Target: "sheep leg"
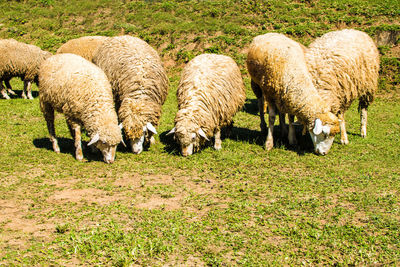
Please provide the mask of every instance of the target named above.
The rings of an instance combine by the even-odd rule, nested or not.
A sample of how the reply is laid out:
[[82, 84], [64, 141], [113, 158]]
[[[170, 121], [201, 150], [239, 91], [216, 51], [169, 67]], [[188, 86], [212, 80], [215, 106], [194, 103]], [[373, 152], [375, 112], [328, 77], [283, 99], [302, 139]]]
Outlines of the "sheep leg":
[[340, 129], [341, 135], [341, 144], [343, 144], [347, 145], [349, 143], [347, 134], [345, 126], [344, 114], [343, 113], [339, 113], [338, 116]]
[[260, 126], [262, 134], [267, 132], [267, 127], [264, 116], [265, 114], [265, 103], [261, 88], [256, 83], [251, 80], [251, 87], [253, 91], [257, 98], [258, 104], [259, 113], [260, 119]]
[[281, 139], [284, 139], [288, 134], [288, 132], [285, 122], [286, 113], [281, 113], [280, 111], [279, 116], [280, 125], [281, 135]]
[[215, 150], [220, 150], [222, 147], [221, 135], [221, 131], [222, 130], [218, 129], [215, 134], [214, 139], [215, 139], [215, 143], [214, 146]]
[[80, 125], [76, 123], [71, 120], [67, 120], [67, 124], [70, 131], [71, 135], [74, 140], [75, 152], [75, 156], [77, 160], [82, 161], [83, 159], [83, 155], [81, 141], [81, 129]]
[[29, 81], [24, 81], [24, 91], [28, 92], [27, 93], [27, 98], [31, 100], [33, 100], [33, 98], [31, 90], [32, 83]]
[[150, 143], [150, 145], [154, 145], [156, 142], [154, 136], [151, 136], [149, 141]]
[[49, 131], [50, 139], [52, 143], [53, 149], [56, 153], [60, 153], [60, 149], [58, 145], [58, 143], [56, 137], [54, 122], [54, 111], [53, 107], [49, 104], [43, 103], [41, 103], [42, 109], [47, 125], [48, 131]]
[[[28, 92], [28, 86], [29, 88], [29, 92], [30, 90], [30, 82], [24, 81], [24, 86], [21, 97], [24, 99], [27, 99], [28, 98], [25, 92]], [[32, 99], [32, 96], [30, 95], [31, 98], [29, 99]]]
[[360, 133], [361, 137], [365, 138], [367, 134], [367, 108], [363, 107], [365, 108], [361, 108], [360, 117], [361, 122]]
[[295, 133], [295, 129], [293, 124], [294, 122], [294, 115], [290, 115], [289, 113], [289, 131], [288, 136], [289, 144], [292, 145], [296, 145], [297, 143], [297, 141]]
[[268, 103], [268, 104], [269, 124], [267, 136], [265, 144], [265, 149], [268, 151], [272, 149], [273, 147], [273, 130], [276, 116], [275, 109], [275, 105]]
[[7, 99], [11, 99], [10, 98], [7, 94], [6, 90], [3, 85], [3, 81], [0, 81], [0, 87], [1, 93], [3, 97], [3, 98]]
[[10, 84], [10, 80], [5, 80], [4, 83], [5, 81], [5, 85], [7, 88], [8, 93], [12, 95], [16, 95], [16, 94], [12, 89], [11, 85]]

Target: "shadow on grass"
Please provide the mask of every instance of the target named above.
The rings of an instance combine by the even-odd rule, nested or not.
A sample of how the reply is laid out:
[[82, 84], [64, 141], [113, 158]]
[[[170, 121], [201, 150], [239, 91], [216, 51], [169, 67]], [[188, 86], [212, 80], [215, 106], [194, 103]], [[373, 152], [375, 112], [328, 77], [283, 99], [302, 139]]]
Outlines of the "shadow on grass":
[[169, 131], [169, 130], [160, 133], [159, 135], [160, 141], [165, 145], [163, 151], [169, 154], [176, 155], [176, 156], [180, 155], [180, 147], [176, 140], [175, 139], [173, 134], [169, 135], [167, 135]]
[[[68, 154], [75, 158], [75, 149], [73, 140], [69, 138], [58, 137], [57, 139], [60, 149], [60, 153]], [[89, 162], [94, 161], [103, 161], [103, 157], [101, 152], [97, 150], [97, 151], [93, 152], [87, 145], [88, 142], [82, 140], [82, 147], [84, 159], [85, 159]], [[52, 144], [49, 138], [40, 138], [32, 140], [35, 147], [49, 150], [55, 155], [57, 154], [53, 151]], [[130, 152], [121, 143], [117, 148], [118, 151], [123, 151]]]
[[[12, 99], [18, 99], [22, 98], [22, 90], [12, 90], [17, 94], [15, 95], [11, 95], [11, 94], [7, 92], [8, 96]], [[32, 91], [32, 96], [33, 98], [37, 98], [39, 96], [39, 92], [37, 91]]]
[[249, 114], [256, 115], [260, 114], [259, 113], [258, 104], [258, 100], [256, 99], [246, 99], [246, 101], [243, 107], [243, 111]]

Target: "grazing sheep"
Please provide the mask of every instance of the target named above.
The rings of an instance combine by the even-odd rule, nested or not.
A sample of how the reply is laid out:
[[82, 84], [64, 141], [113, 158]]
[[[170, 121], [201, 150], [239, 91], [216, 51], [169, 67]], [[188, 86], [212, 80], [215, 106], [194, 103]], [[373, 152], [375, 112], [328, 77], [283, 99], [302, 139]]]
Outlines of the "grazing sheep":
[[367, 109], [373, 99], [378, 86], [379, 66], [379, 53], [373, 41], [365, 32], [347, 29], [345, 30], [330, 32], [312, 42], [305, 54], [306, 61], [315, 86], [319, 94], [329, 105], [332, 113], [338, 116], [340, 122], [341, 144], [348, 144], [348, 139], [345, 126], [344, 114], [355, 99], [359, 98], [359, 107], [361, 123], [360, 131], [362, 137], [366, 137], [367, 113]]
[[122, 140], [121, 130], [118, 124], [118, 119], [115, 111], [111, 86], [102, 70], [88, 61], [77, 55], [71, 54], [61, 54], [52, 56], [41, 65], [39, 77], [39, 90], [40, 106], [46, 120], [49, 133], [53, 148], [56, 153], [60, 152], [55, 133], [54, 122], [54, 110], [64, 114], [72, 137], [73, 137], [75, 145], [75, 155], [77, 160], [83, 160], [81, 144], [81, 125], [85, 128], [91, 140], [88, 144], [88, 146], [93, 144], [102, 152], [105, 163], [113, 163], [115, 158], [116, 147]]
[[3, 81], [4, 81], [9, 93], [16, 95], [12, 90], [9, 80], [14, 77], [20, 77], [24, 82], [24, 87], [22, 93], [23, 98], [33, 99], [31, 91], [31, 83], [36, 82], [37, 83], [39, 67], [43, 61], [52, 55], [51, 53], [40, 49], [39, 47], [19, 42], [13, 39], [4, 39], [0, 41], [0, 88], [2, 96], [6, 99], [10, 99], [3, 85]]
[[298, 119], [310, 133], [314, 144], [316, 153], [321, 154], [326, 154], [329, 150], [333, 142], [335, 136], [339, 131], [339, 121], [336, 115], [330, 112], [330, 107], [328, 103], [322, 99], [314, 85], [312, 77], [308, 70], [304, 56], [305, 48], [296, 42], [288, 38], [281, 34], [273, 33], [267, 34], [255, 37], [250, 46], [247, 59], [247, 67], [251, 77], [253, 86], [262, 91], [262, 95], [264, 99], [268, 104], [269, 122], [268, 134], [265, 144], [265, 149], [270, 150], [273, 146], [273, 127], [277, 110], [281, 113], [289, 113], [289, 143], [296, 143], [290, 136], [294, 136], [293, 130], [293, 116], [296, 116]]
[[157, 133], [155, 129], [158, 125], [162, 109], [162, 105], [165, 101], [168, 90], [168, 79], [160, 58], [156, 51], [145, 42], [139, 38], [128, 36], [111, 37], [104, 41], [97, 51], [93, 58], [94, 63], [104, 70], [112, 86], [118, 112], [119, 119], [121, 122], [126, 136], [130, 143], [131, 148], [134, 153], [141, 153], [143, 149], [143, 145], [154, 142], [153, 134]]
[[84, 58], [90, 61], [92, 61], [93, 57], [96, 52], [98, 48], [108, 37], [102, 36], [85, 36], [80, 38], [72, 39], [70, 40], [65, 43], [57, 50], [57, 54], [64, 53], [71, 53], [79, 55]]
[[215, 141], [214, 148], [217, 150], [221, 149], [221, 141], [220, 136], [222, 127], [229, 126], [233, 123], [232, 118], [243, 105], [246, 98], [244, 85], [242, 80], [241, 73], [237, 65], [230, 57], [221, 55], [211, 54], [203, 54], [192, 59], [183, 70], [177, 91], [178, 107], [178, 111], [175, 118], [175, 126], [168, 134], [174, 133], [181, 147], [181, 152], [184, 157], [190, 155], [195, 151], [207, 140], [213, 136], [215, 137]]

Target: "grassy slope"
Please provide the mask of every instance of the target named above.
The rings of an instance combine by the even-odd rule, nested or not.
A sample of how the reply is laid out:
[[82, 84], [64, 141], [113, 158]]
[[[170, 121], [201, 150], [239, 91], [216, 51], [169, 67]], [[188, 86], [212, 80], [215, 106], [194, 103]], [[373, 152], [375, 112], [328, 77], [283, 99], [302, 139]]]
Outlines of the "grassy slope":
[[[398, 1], [268, 1], [263, 4], [246, 1], [128, 2], [106, 1], [46, 1], [0, 2], [0, 37], [13, 38], [38, 45], [53, 52], [66, 40], [84, 35], [115, 35], [126, 33], [141, 37], [158, 49], [168, 67], [171, 84], [159, 131], [160, 135], [155, 146], [139, 155], [134, 155], [120, 148], [114, 165], [104, 165], [97, 156], [84, 151], [87, 162], [79, 163], [73, 157], [73, 144], [62, 116], [58, 116], [56, 128], [60, 139], [61, 154], [57, 155], [52, 151], [44, 121], [38, 107], [38, 99], [31, 101], [17, 99], [0, 101], [1, 118], [0, 123], [0, 208], [5, 216], [0, 217], [0, 264], [95, 264], [108, 263], [119, 265], [133, 263], [154, 265], [184, 263], [188, 264], [235, 264], [264, 265], [268, 263], [307, 264], [352, 264], [393, 263], [400, 259], [399, 191], [400, 187], [399, 155], [400, 127], [398, 97], [398, 61], [389, 47], [380, 47], [390, 64], [384, 65], [381, 83], [381, 95], [370, 108], [367, 139], [359, 137], [359, 120], [355, 104], [346, 115], [350, 146], [341, 146], [336, 140], [330, 154], [322, 158], [312, 154], [310, 138], [298, 136], [302, 143], [298, 150], [280, 143], [269, 153], [263, 151], [254, 95], [249, 91], [245, 109], [237, 114], [231, 138], [223, 140], [223, 150], [218, 152], [209, 147], [189, 158], [179, 157], [172, 139], [164, 135], [172, 127], [176, 106], [175, 94], [180, 68], [192, 57], [203, 52], [225, 53], [231, 56], [241, 65], [247, 86], [248, 80], [244, 64], [246, 47], [254, 36], [272, 30], [285, 33], [306, 44], [313, 38], [327, 31], [345, 27], [361, 28], [373, 36], [379, 29], [398, 29]], [[14, 78], [13, 86], [19, 90], [23, 84]]]

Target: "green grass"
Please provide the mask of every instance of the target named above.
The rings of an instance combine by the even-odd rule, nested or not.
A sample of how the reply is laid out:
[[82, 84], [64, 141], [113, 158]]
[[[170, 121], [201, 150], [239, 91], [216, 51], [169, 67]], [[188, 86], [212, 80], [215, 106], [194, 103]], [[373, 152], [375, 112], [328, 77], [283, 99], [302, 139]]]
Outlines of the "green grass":
[[[99, 0], [86, 2], [42, 0], [0, 3], [0, 36], [35, 44], [54, 52], [64, 41], [81, 36], [97, 34], [114, 36], [123, 32], [143, 38], [158, 50], [165, 62], [174, 61], [168, 68], [170, 91], [164, 107], [156, 145], [136, 156], [120, 146], [114, 165], [103, 164], [100, 156], [84, 149], [84, 162], [75, 161], [72, 141], [62, 115], [56, 116], [56, 129], [62, 153], [57, 154], [52, 151], [44, 119], [39, 109], [36, 86], [33, 102], [17, 98], [0, 101], [0, 235], [0, 264], [9, 265], [165, 265], [245, 265], [249, 266], [272, 265], [396, 265], [400, 259], [400, 167], [400, 139], [398, 59], [391, 45], [381, 47], [382, 65], [379, 96], [369, 108], [368, 135], [364, 140], [359, 134], [359, 119], [356, 102], [345, 115], [350, 144], [343, 147], [337, 137], [328, 156], [318, 156], [312, 153], [312, 143], [308, 136], [301, 136], [301, 129], [296, 129], [300, 144], [298, 148], [288, 147], [286, 140], [278, 141], [271, 152], [263, 150], [264, 137], [260, 136], [256, 100], [251, 90], [245, 65], [246, 49], [253, 36], [270, 31], [278, 31], [306, 44], [324, 32], [344, 27], [363, 29], [373, 36], [380, 30], [398, 31], [398, 1], [193, 1], [151, 1], [139, 2]], [[171, 129], [177, 108], [175, 95], [181, 69], [189, 59], [206, 51], [232, 55], [241, 68], [247, 89], [247, 99], [244, 109], [235, 116], [235, 125], [231, 137], [223, 140], [221, 151], [216, 151], [210, 146], [187, 158], [179, 156], [175, 142], [165, 134]], [[22, 90], [22, 82], [14, 78], [11, 83], [17, 91]]]

